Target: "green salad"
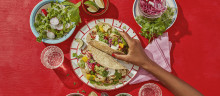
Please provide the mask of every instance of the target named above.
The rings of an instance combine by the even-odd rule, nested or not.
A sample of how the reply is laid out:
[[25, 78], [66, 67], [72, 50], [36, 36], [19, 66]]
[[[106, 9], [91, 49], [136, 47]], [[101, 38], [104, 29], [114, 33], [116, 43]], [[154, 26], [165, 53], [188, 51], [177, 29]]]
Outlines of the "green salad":
[[79, 13], [79, 7], [81, 4], [81, 2], [80, 2], [76, 4], [66, 1], [60, 3], [58, 2], [51, 2], [49, 8], [40, 10], [41, 12], [36, 15], [34, 26], [35, 26], [36, 30], [39, 34], [39, 37], [37, 37], [37, 41], [40, 42], [43, 40], [41, 39], [56, 39], [60, 38], [64, 36], [73, 28], [81, 22], [81, 19]]
[[153, 37], [156, 37], [162, 35], [165, 30], [166, 32], [166, 28], [168, 28], [172, 22], [174, 14], [174, 9], [169, 7], [168, 7], [166, 11], [161, 15], [161, 17], [154, 19], [147, 18], [143, 16], [138, 16], [137, 15], [136, 20], [142, 27], [140, 34], [146, 38], [149, 39], [149, 43]]

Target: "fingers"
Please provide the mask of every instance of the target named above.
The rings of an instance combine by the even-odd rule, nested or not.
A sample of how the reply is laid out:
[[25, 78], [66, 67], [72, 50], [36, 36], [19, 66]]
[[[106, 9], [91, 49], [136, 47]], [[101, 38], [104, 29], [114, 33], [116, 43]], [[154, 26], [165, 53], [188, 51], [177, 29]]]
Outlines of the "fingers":
[[134, 40], [125, 32], [119, 31], [121, 32], [119, 32], [124, 39], [125, 39], [128, 44], [129, 44]]
[[114, 53], [111, 55], [117, 59], [125, 61], [129, 60], [127, 58], [127, 55], [123, 55]]

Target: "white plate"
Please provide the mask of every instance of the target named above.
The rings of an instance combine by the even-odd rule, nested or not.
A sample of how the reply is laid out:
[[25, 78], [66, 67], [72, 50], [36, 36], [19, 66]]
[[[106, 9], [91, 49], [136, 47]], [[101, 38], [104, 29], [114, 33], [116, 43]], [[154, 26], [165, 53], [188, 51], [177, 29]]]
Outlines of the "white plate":
[[[73, 69], [76, 74], [80, 79], [83, 82], [89, 86], [93, 88], [98, 89], [94, 86], [84, 77], [78, 65], [77, 64], [78, 61], [77, 58], [73, 57], [72, 54], [74, 53], [81, 54], [81, 52], [78, 48], [79, 44], [75, 41], [75, 38], [79, 38], [83, 40], [85, 42], [88, 31], [92, 28], [99, 22], [103, 22], [111, 24], [113, 26], [119, 30], [123, 30], [128, 33], [131, 37], [135, 39], [140, 39], [137, 36], [137, 35], [129, 26], [124, 23], [119, 21], [119, 20], [109, 18], [106, 18], [102, 19], [94, 20], [90, 22], [81, 28], [76, 35], [71, 45], [70, 50], [70, 56]], [[100, 89], [98, 90], [112, 90], [120, 88], [124, 86], [130, 82], [133, 77], [137, 74], [137, 70], [139, 70], [139, 67], [135, 65], [131, 64], [122, 64], [129, 70], [129, 74], [126, 76], [124, 81], [123, 84], [119, 84], [114, 87], [115, 88], [109, 89]], [[124, 30], [123, 27], [126, 26], [126, 27]]]
[[[167, 7], [168, 6], [172, 8], [175, 8], [176, 10], [174, 13], [173, 19], [172, 22], [167, 29], [168, 29], [173, 25], [176, 20], [178, 12], [178, 8], [175, 0], [166, 0]], [[141, 14], [139, 9], [137, 5], [138, 5], [137, 2], [138, 4], [138, 0], [135, 0], [134, 4], [133, 5], [133, 16], [135, 19], [137, 15], [138, 16]], [[141, 27], [141, 26], [137, 23], [140, 27]], [[135, 21], [137, 22], [136, 19]]]

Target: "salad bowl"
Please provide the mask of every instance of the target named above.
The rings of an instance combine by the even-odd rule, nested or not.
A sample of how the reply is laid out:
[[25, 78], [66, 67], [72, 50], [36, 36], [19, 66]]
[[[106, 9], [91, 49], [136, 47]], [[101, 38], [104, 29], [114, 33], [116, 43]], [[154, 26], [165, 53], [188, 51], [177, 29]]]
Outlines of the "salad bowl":
[[[66, 0], [43, 0], [37, 4], [33, 9], [30, 16], [30, 25], [32, 32], [36, 37], [36, 38], [39, 37], [39, 31], [38, 33], [34, 24], [35, 23], [35, 19], [38, 13], [39, 13], [38, 11], [43, 7], [48, 5], [49, 3], [59, 1], [57, 2], [62, 2]], [[71, 30], [62, 37], [55, 39], [51, 39], [45, 38], [47, 39], [42, 39], [42, 42], [50, 44], [56, 44], [60, 43], [64, 41], [70, 37], [74, 31], [76, 26], [74, 26]], [[74, 22], [73, 23], [74, 25]]]

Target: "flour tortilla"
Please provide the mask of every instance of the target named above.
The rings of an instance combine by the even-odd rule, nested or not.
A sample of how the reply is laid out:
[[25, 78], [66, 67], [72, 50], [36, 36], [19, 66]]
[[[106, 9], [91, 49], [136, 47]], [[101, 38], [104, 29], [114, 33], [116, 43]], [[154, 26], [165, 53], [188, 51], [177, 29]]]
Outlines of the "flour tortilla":
[[[101, 65], [107, 68], [116, 69], [128, 69], [126, 68], [115, 59], [109, 55], [103, 52], [98, 49], [95, 49], [97, 48], [90, 46], [92, 45], [87, 45], [87, 49], [92, 55], [95, 61], [99, 63]], [[116, 88], [114, 87], [118, 85], [119, 84], [114, 85], [110, 85], [106, 86], [102, 85], [93, 84], [92, 85], [96, 87], [94, 88], [101, 89], [109, 89]], [[85, 69], [81, 68], [80, 67], [82, 74], [83, 72], [83, 76], [86, 78], [87, 78], [86, 75], [87, 75]], [[120, 79], [123, 80], [124, 80], [124, 78]]]
[[[94, 40], [90, 40], [92, 39], [90, 35], [91, 32], [92, 34], [92, 30], [91, 29], [88, 33], [87, 37], [86, 38], [86, 42], [96, 48], [110, 55], [112, 55], [112, 53], [117, 53], [124, 54], [124, 53], [118, 50], [113, 49], [110, 47], [109, 46], [109, 45], [103, 42]], [[96, 25], [108, 25], [113, 29], [115, 28], [110, 25], [111, 24], [101, 22]], [[91, 28], [93, 29], [96, 27]]]
[[88, 49], [86, 50], [89, 50], [92, 54], [95, 61], [97, 62], [101, 65], [107, 68], [116, 69], [126, 69], [126, 67], [125, 67], [115, 59], [111, 56], [106, 53], [103, 52], [98, 49], [95, 48], [90, 45], [88, 45]]

